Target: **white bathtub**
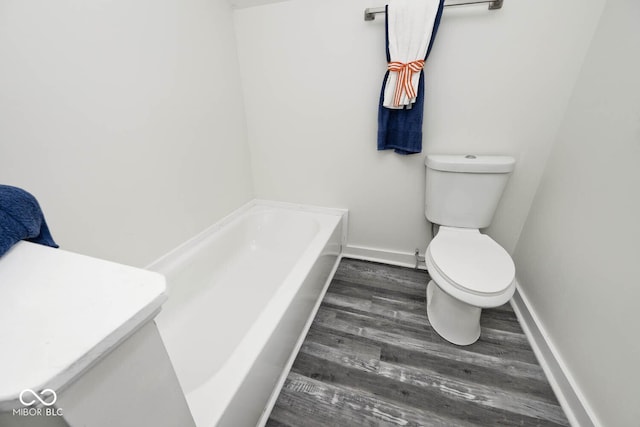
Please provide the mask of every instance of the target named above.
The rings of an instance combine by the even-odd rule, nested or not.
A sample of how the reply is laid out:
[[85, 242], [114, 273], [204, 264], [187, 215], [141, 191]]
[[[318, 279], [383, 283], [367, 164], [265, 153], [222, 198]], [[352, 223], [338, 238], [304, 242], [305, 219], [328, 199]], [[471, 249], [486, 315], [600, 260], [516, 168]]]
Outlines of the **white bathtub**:
[[311, 208], [271, 202], [253, 201], [148, 267], [167, 276], [169, 297], [156, 321], [198, 427], [227, 426], [252, 426], [264, 421], [285, 375], [337, 265], [342, 246], [346, 211]]

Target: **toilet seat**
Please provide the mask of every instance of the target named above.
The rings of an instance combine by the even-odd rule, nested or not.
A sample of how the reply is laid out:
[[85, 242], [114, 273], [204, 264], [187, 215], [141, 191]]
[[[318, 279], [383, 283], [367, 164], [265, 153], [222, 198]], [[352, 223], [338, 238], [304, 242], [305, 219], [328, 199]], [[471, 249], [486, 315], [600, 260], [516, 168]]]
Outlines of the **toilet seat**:
[[509, 300], [515, 290], [515, 266], [509, 254], [497, 243], [488, 236], [480, 233], [477, 229], [458, 228], [441, 226], [437, 235], [428, 246], [425, 258], [430, 275], [444, 291], [466, 303], [480, 307], [491, 307], [501, 305]]

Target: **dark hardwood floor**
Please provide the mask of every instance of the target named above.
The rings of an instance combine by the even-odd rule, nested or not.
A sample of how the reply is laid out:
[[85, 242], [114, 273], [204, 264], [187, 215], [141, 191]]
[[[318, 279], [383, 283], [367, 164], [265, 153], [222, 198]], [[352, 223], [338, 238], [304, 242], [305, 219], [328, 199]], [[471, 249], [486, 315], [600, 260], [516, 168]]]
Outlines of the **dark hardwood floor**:
[[343, 258], [268, 420], [267, 426], [476, 426], [565, 426], [569, 424], [509, 304], [493, 309], [482, 310], [482, 337], [473, 345], [461, 347], [448, 343], [430, 327], [426, 314], [426, 286], [429, 276], [423, 271]]

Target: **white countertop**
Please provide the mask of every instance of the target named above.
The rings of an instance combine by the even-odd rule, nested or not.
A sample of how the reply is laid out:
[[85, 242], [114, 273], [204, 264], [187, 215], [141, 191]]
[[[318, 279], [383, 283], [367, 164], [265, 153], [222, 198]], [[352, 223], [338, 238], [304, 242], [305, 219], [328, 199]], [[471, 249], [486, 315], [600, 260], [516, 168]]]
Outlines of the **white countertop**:
[[155, 315], [167, 297], [165, 277], [157, 273], [27, 242], [20, 242], [0, 258], [0, 412], [23, 407], [19, 400], [19, 394], [25, 389], [40, 390], [48, 387], [57, 392], [99, 358], [131, 334]]

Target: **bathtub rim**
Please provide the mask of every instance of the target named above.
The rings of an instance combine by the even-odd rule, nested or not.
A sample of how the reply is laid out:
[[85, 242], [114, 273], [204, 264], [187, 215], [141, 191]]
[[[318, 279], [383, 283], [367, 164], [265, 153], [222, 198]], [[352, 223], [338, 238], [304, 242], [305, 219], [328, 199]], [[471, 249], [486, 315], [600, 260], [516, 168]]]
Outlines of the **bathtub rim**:
[[[165, 254], [148, 264], [144, 269], [157, 272], [163, 272], [170, 271], [182, 262], [183, 258], [199, 245], [209, 238], [222, 228], [232, 223], [254, 207], [258, 206], [284, 209], [289, 210], [341, 216], [342, 226], [341, 246], [340, 254], [347, 245], [349, 214], [348, 209], [342, 208], [329, 208], [310, 205], [254, 198], [238, 208], [223, 217]], [[170, 288], [166, 291], [170, 292]]]
[[[342, 218], [338, 218], [332, 231], [324, 228], [313, 240], [301, 255], [294, 267], [259, 315], [256, 321], [248, 331], [216, 377], [209, 379], [214, 383], [220, 382], [230, 385], [234, 393], [225, 393], [222, 400], [215, 401], [216, 410], [213, 426], [217, 425], [225, 415], [227, 409], [252, 370], [254, 365], [269, 342], [294, 299], [324, 251], [335, 228], [341, 226]], [[341, 252], [337, 252], [329, 276], [322, 285], [316, 304], [320, 303], [338, 265]], [[311, 319], [307, 318], [303, 326], [303, 338], [315, 315], [315, 305], [307, 316], [313, 315]], [[280, 380], [285, 381], [288, 370], [282, 370], [274, 387], [281, 388]], [[273, 389], [262, 409], [257, 421], [262, 418], [265, 408], [270, 405], [273, 394]], [[300, 336], [298, 336], [294, 345], [294, 353], [290, 354], [285, 363], [289, 363], [290, 358], [295, 357]]]
[[297, 340], [290, 356], [270, 396], [255, 427], [264, 427], [268, 420], [274, 407], [290, 371], [309, 331], [326, 293], [344, 256], [341, 251], [337, 257], [327, 279], [324, 284], [303, 328]]

